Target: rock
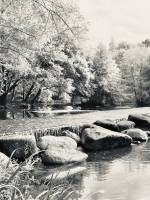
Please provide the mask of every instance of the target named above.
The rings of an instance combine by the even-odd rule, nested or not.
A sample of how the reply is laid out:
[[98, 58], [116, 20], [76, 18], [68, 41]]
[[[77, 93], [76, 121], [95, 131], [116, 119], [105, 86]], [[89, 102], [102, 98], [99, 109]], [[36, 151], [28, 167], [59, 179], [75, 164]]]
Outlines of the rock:
[[62, 148], [71, 149], [75, 149], [77, 148], [77, 144], [74, 139], [70, 138], [71, 137], [61, 136], [52, 136], [48, 135], [48, 136], [39, 137], [37, 143], [38, 148], [41, 150], [47, 150], [49, 147], [49, 149], [52, 148]]
[[81, 138], [81, 142], [84, 148], [91, 150], [104, 150], [113, 149], [113, 148], [129, 146], [131, 144], [132, 140], [132, 138], [131, 137], [124, 134], [112, 131], [109, 130], [98, 126], [93, 126], [93, 127], [85, 129], [82, 134]]
[[133, 115], [129, 115], [128, 120], [133, 121], [136, 125], [138, 127], [145, 127], [150, 128], [150, 116], [146, 115], [138, 114], [131, 114]]
[[118, 132], [120, 132], [127, 129], [132, 128], [134, 128], [135, 124], [134, 122], [130, 121], [124, 120], [117, 122], [114, 121], [109, 119], [105, 119], [107, 120], [99, 120], [93, 123], [96, 124], [94, 125], [100, 126], [107, 129]]
[[13, 152], [13, 154], [12, 158], [13, 158], [17, 159], [21, 161], [25, 160], [25, 158], [27, 158], [33, 154], [37, 151], [37, 148], [35, 138], [34, 136], [27, 136], [16, 135], [12, 136], [1, 136], [0, 139], [0, 151], [4, 153], [5, 154], [10, 157]]
[[118, 130], [119, 128], [120, 132], [126, 130], [127, 129], [134, 128], [135, 127], [135, 123], [131, 121], [123, 120], [118, 122], [117, 121]]
[[7, 156], [3, 153], [0, 152], [0, 167], [5, 168], [7, 168], [5, 167], [9, 164], [7, 163], [11, 163], [11, 162], [8, 156]]
[[67, 130], [62, 132], [62, 136], [66, 136], [71, 138], [76, 141], [77, 144], [81, 143], [80, 142], [80, 137], [76, 134]]
[[56, 147], [53, 148], [47, 149], [46, 151], [41, 154], [41, 158], [43, 163], [49, 165], [60, 164], [64, 164], [76, 162], [81, 162], [87, 159], [88, 155], [75, 149], [71, 149]]
[[138, 141], [143, 142], [148, 140], [148, 137], [147, 132], [137, 128], [133, 129], [129, 129], [122, 132], [123, 133], [129, 135], [133, 140], [134, 141]]
[[95, 122], [94, 121], [94, 125], [96, 125], [110, 130], [115, 131], [119, 131], [118, 128], [117, 123], [112, 120], [108, 119], [104, 120], [99, 120]]

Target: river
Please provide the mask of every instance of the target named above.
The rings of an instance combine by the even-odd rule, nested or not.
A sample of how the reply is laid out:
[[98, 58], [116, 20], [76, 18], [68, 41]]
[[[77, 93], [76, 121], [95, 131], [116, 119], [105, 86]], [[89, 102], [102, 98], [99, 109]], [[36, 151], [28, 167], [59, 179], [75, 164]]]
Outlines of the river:
[[[109, 151], [94, 152], [88, 153], [88, 160], [82, 164], [86, 169], [79, 177], [75, 177], [72, 183], [72, 187], [74, 191], [74, 194], [72, 199], [77, 200], [150, 200], [150, 142], [137, 145], [133, 145], [128, 148], [117, 149]], [[104, 118], [118, 119], [123, 118], [127, 118], [128, 115], [132, 113], [150, 113], [150, 108], [135, 108], [131, 109], [125, 109], [106, 111], [96, 111], [79, 114], [53, 115], [47, 115], [41, 112], [35, 117], [25, 118], [17, 117], [13, 119], [0, 120], [0, 132], [1, 134], [13, 132], [20, 132], [26, 130], [49, 127], [67, 124], [90, 123], [96, 120]]]

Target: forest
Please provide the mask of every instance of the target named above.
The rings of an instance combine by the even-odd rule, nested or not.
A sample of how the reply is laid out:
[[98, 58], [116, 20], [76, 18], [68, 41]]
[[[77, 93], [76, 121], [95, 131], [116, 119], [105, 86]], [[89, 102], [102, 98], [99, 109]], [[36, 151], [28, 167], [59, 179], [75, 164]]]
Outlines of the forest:
[[88, 26], [80, 12], [79, 8], [74, 4], [69, 1], [37, 0], [21, 0], [15, 1], [1, 0], [0, 21], [0, 103], [1, 107], [7, 107], [7, 105], [28, 105], [35, 106], [39, 104], [52, 105], [54, 101], [60, 101], [64, 104], [72, 104], [75, 97], [79, 96], [81, 99], [81, 104], [85, 106], [113, 106], [118, 105], [133, 104], [137, 106], [144, 106], [150, 104], [150, 40], [146, 39], [136, 44], [129, 44], [126, 40], [116, 44], [113, 40], [106, 47], [101, 40], [93, 53], [87, 53], [80, 45], [81, 41], [85, 40], [84, 36], [88, 30]]

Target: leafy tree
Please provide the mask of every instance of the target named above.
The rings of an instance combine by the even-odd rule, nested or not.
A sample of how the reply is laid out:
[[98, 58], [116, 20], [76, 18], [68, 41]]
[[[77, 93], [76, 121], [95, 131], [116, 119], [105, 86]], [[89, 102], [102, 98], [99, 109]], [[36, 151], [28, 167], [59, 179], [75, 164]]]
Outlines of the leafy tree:
[[122, 65], [122, 71], [123, 77], [122, 77], [124, 81], [129, 93], [133, 95], [134, 98], [137, 105], [142, 105], [145, 103], [144, 100], [145, 93], [149, 84], [149, 77], [146, 81], [146, 77], [145, 75], [149, 70], [149, 64], [150, 50], [149, 48], [139, 47], [135, 47], [126, 51], [124, 54]]
[[120, 98], [120, 88], [118, 87], [121, 79], [120, 71], [115, 62], [115, 61], [110, 53], [103, 45], [99, 45], [93, 60], [93, 64], [94, 82], [94, 95], [91, 97], [90, 102], [91, 103], [95, 105], [101, 105], [110, 104], [112, 105], [116, 103]]
[[[13, 85], [15, 83], [13, 88], [17, 88], [17, 93], [21, 94], [21, 87], [22, 89], [22, 97], [23, 101], [28, 102], [34, 103], [41, 95], [46, 93], [46, 90], [50, 95], [49, 89], [53, 83], [55, 76], [52, 74], [55, 73], [55, 67], [53, 67], [54, 72], [51, 72], [50, 68], [42, 68], [41, 66], [37, 66], [37, 62], [35, 61], [37, 57], [37, 52], [43, 55], [42, 51], [47, 43], [51, 43], [53, 36], [64, 34], [64, 33], [69, 37], [79, 38], [84, 28], [83, 20], [79, 13], [78, 9], [70, 3], [63, 1], [29, 0], [25, 1], [21, 0], [17, 1], [5, 1], [1, 0], [0, 4], [2, 5], [0, 12], [0, 49], [1, 55], [0, 59], [1, 67], [1, 89], [0, 104], [5, 105], [7, 102], [7, 95], [12, 93], [12, 87], [8, 90], [9, 85]], [[29, 69], [29, 74], [24, 74], [23, 69], [28, 66]], [[23, 61], [24, 64], [18, 63]], [[77, 20], [76, 26], [74, 25]], [[10, 77], [14, 74], [13, 78]], [[11, 70], [9, 69], [11, 65]], [[28, 87], [26, 82], [28, 82]]]

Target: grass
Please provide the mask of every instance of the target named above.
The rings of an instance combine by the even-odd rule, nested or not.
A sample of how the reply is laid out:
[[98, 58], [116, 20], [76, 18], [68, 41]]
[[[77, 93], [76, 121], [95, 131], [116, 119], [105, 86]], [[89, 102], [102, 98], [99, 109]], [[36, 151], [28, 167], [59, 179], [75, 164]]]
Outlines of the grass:
[[14, 161], [11, 162], [11, 157], [5, 168], [0, 165], [0, 199], [3, 200], [55, 200], [70, 199], [74, 192], [71, 182], [64, 180], [64, 182], [58, 183], [56, 184], [57, 175], [55, 172], [51, 177], [51, 178], [48, 183], [44, 184], [42, 184], [34, 177], [32, 172], [35, 165], [40, 162], [39, 158], [33, 159], [35, 155], [35, 154], [23, 162], [19, 164]]

